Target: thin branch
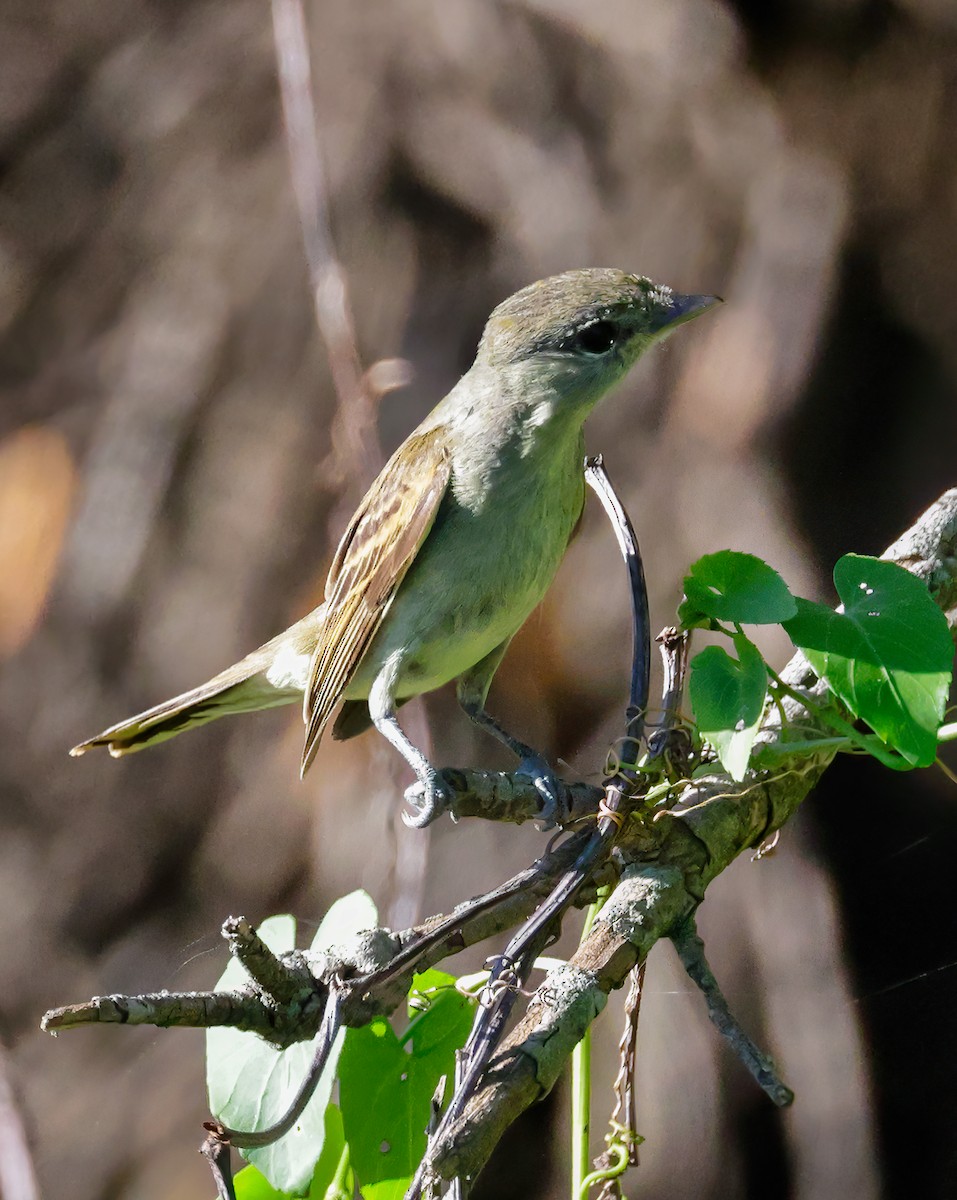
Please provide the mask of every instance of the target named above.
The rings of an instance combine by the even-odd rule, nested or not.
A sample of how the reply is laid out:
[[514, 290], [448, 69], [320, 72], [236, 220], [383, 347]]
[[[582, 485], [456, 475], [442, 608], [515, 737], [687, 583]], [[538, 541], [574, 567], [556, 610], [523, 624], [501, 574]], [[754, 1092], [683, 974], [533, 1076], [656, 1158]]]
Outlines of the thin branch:
[[706, 1001], [709, 1018], [775, 1105], [786, 1108], [794, 1101], [794, 1093], [781, 1080], [771, 1059], [761, 1052], [734, 1017], [706, 959], [703, 941], [699, 938], [693, 916], [671, 934], [671, 939], [689, 976], [702, 992]]
[[383, 463], [375, 428], [376, 403], [360, 365], [345, 276], [337, 259], [330, 225], [324, 173], [318, 137], [318, 126], [312, 88], [308, 33], [301, 0], [271, 0], [283, 116], [293, 184], [312, 289], [317, 324], [327, 350], [338, 404], [332, 431], [336, 472], [339, 482], [374, 477]]
[[230, 1147], [214, 1133], [210, 1133], [200, 1147], [200, 1152], [209, 1165], [217, 1191], [217, 1200], [236, 1200], [232, 1171]]
[[600, 455], [585, 460], [585, 478], [600, 500], [611, 523], [628, 573], [632, 611], [632, 667], [626, 737], [636, 745], [641, 740], [650, 691], [650, 622], [647, 591], [642, 562], [634, 529], [620, 498], [615, 491]]
[[629, 1156], [629, 1165], [638, 1166], [639, 1160], [634, 1080], [636, 1070], [638, 1025], [646, 964], [642, 964], [631, 972], [628, 996], [625, 1003], [623, 1031], [619, 1042], [619, 1069], [614, 1082], [615, 1103], [609, 1122], [613, 1136], [619, 1135], [626, 1140]]
[[[468, 817], [520, 824], [528, 820], [539, 820], [542, 816], [544, 804], [541, 794], [528, 777], [511, 773], [452, 768], [441, 768], [438, 773], [443, 788], [449, 797], [445, 810], [457, 819]], [[573, 827], [585, 819], [594, 817], [604, 796], [604, 787], [577, 782], [564, 784], [563, 812], [556, 817], [556, 822], [564, 828]]]
[[683, 777], [691, 757], [692, 745], [690, 737], [680, 718], [690, 652], [691, 634], [668, 626], [657, 637], [664, 670], [662, 717], [648, 740], [649, 749], [652, 754], [663, 758], [667, 761], [671, 777]]
[[[343, 1024], [364, 1025], [374, 1015], [388, 1015], [405, 997], [412, 974], [510, 928], [530, 914], [580, 852], [589, 835], [583, 831], [561, 842], [544, 856], [490, 892], [459, 906], [452, 914], [433, 917], [399, 936], [383, 929], [362, 936], [361, 950], [351, 955], [347, 946], [342, 946], [332, 968], [342, 976]], [[307, 1004], [295, 989], [302, 981], [297, 968], [289, 979], [294, 1001], [288, 1005], [264, 1003], [260, 989], [208, 992], [158, 992], [134, 996], [110, 995], [46, 1012], [40, 1027], [53, 1034], [90, 1024], [147, 1024], [159, 1027], [229, 1027], [259, 1034], [279, 1047], [312, 1038], [316, 1034], [324, 1000], [326, 979], [322, 971], [316, 971], [318, 990]], [[370, 970], [368, 960], [370, 944], [380, 946], [381, 966]], [[245, 923], [243, 918], [231, 918], [224, 923], [224, 934]], [[278, 960], [285, 970], [286, 958]]]
[[[322, 466], [322, 477], [341, 493], [329, 516], [329, 529], [335, 543], [362, 489], [379, 471], [385, 461], [377, 430], [377, 407], [385, 394], [410, 382], [410, 365], [401, 359], [379, 360], [363, 373], [345, 272], [338, 260], [332, 230], [311, 75], [309, 38], [302, 0], [272, 0], [273, 28], [284, 125], [293, 185], [307, 262], [317, 326], [327, 352], [337, 402], [330, 429], [332, 451]], [[395, 832], [394, 889], [389, 918], [408, 920], [419, 914], [428, 862], [429, 839], [413, 835], [401, 825]], [[416, 743], [428, 756], [431, 738], [425, 706], [417, 700], [410, 714]], [[398, 761], [390, 758], [387, 769], [398, 789]]]
[[315, 992], [316, 981], [305, 962], [295, 956], [278, 957], [261, 938], [245, 917], [231, 918], [224, 922], [221, 932], [228, 944], [231, 953], [242, 965], [261, 991], [278, 1005], [292, 1005]]

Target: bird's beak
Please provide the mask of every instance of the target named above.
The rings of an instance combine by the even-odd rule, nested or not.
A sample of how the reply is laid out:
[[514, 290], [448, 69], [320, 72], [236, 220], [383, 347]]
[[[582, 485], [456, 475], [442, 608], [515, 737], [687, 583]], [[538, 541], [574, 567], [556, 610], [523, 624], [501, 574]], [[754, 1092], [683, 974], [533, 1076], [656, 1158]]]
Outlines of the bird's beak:
[[652, 331], [656, 333], [670, 332], [674, 328], [688, 321], [722, 301], [720, 297], [709, 295], [684, 295], [673, 293], [667, 306], [662, 306], [655, 319]]

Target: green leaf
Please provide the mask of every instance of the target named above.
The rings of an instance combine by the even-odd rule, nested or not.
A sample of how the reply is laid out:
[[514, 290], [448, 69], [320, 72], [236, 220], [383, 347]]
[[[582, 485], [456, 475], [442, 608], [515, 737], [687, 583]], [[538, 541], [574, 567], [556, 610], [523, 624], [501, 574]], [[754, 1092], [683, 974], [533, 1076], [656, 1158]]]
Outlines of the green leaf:
[[[316, 1165], [307, 1195], [308, 1200], [351, 1200], [353, 1189], [347, 1182], [344, 1190], [330, 1190], [337, 1174], [345, 1144], [341, 1112], [333, 1103], [326, 1107], [324, 1137], [321, 1155]], [[236, 1200], [288, 1200], [290, 1193], [278, 1191], [254, 1165], [249, 1165], [234, 1176]]]
[[280, 1192], [274, 1188], [255, 1166], [249, 1165], [234, 1176], [234, 1188], [237, 1200], [286, 1200], [288, 1193]]
[[767, 670], [761, 654], [751, 641], [741, 633], [732, 638], [739, 658], [732, 658], [721, 646], [706, 647], [692, 660], [689, 693], [699, 730], [714, 747], [724, 768], [735, 781], [741, 781], [746, 773], [751, 751], [759, 726], [767, 689]]
[[760, 559], [753, 555], [727, 550], [700, 557], [691, 567], [684, 581], [684, 599], [678, 610], [679, 621], [684, 628], [708, 627], [713, 620], [736, 624], [771, 624], [783, 622], [796, 614], [796, 602], [780, 575]]
[[[229, 1127], [245, 1130], [264, 1130], [284, 1116], [309, 1070], [314, 1052], [314, 1040], [279, 1050], [255, 1034], [224, 1028], [207, 1030], [207, 1082], [211, 1113]], [[274, 1144], [258, 1149], [240, 1151], [281, 1192], [303, 1196], [307, 1191], [323, 1146], [325, 1109], [329, 1101], [343, 1039], [340, 1032], [315, 1092], [296, 1125]], [[364, 892], [354, 892], [333, 905], [321, 923], [310, 949], [317, 953], [353, 934], [377, 925], [375, 905]], [[296, 919], [287, 915], [268, 918], [258, 928], [259, 934], [275, 953], [295, 949]], [[217, 990], [236, 990], [248, 984], [248, 977], [240, 962], [232, 960], [217, 985]]]
[[952, 675], [954, 647], [945, 615], [933, 601], [924, 583], [901, 566], [865, 556], [845, 555], [834, 567], [834, 583], [845, 608], [843, 614], [807, 600], [799, 600], [797, 616], [783, 624], [795, 645], [804, 652], [814, 670], [853, 714], [866, 722], [884, 743], [895, 749], [914, 767], [933, 764], [937, 751], [937, 731], [942, 720]]
[[455, 1050], [463, 1046], [471, 1026], [474, 1003], [454, 990], [454, 978], [434, 970], [413, 980], [413, 990], [428, 1000], [428, 1010], [416, 1014], [401, 1041], [386, 1020], [379, 1017], [366, 1027], [348, 1030], [339, 1065], [340, 1097], [346, 1138], [350, 1147], [351, 1160], [364, 1200], [401, 1200], [422, 1157], [426, 1144], [426, 1129], [431, 1113], [431, 1101], [440, 1077], [453, 1075]]

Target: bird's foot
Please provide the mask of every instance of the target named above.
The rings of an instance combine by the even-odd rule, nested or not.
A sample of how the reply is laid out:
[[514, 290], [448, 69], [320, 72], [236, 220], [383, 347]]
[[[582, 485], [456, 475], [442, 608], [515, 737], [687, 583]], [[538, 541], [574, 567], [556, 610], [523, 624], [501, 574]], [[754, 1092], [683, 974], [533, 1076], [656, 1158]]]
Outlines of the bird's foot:
[[530, 778], [543, 801], [542, 811], [535, 825], [541, 831], [551, 830], [568, 812], [565, 785], [555, 774], [544, 757], [534, 753], [530, 753], [523, 756], [514, 774]]
[[446, 811], [451, 798], [449, 791], [441, 782], [440, 772], [432, 770], [430, 774], [420, 776], [417, 782], [406, 789], [404, 795], [407, 803], [413, 811], [402, 811], [402, 820], [409, 828], [424, 829]]

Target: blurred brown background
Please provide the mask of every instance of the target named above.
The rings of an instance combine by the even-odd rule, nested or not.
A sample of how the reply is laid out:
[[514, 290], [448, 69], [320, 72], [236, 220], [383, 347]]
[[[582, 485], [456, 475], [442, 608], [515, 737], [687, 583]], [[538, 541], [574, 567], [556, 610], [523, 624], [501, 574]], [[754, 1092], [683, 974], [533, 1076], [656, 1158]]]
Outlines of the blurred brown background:
[[[280, 123], [269, 10], [263, 0], [5, 0], [0, 28], [0, 894], [0, 1007], [9, 1068], [47, 1198], [173, 1200], [211, 1194], [196, 1148], [205, 1114], [201, 1034], [111, 1028], [51, 1039], [36, 1030], [44, 1009], [102, 992], [211, 986], [223, 964], [217, 929], [226, 914], [298, 913], [305, 935], [334, 896], [365, 885], [388, 918], [403, 924], [498, 882], [540, 850], [536, 832], [447, 823], [411, 836], [396, 827], [400, 774], [374, 736], [324, 749], [304, 786], [296, 778], [301, 727], [293, 710], [221, 722], [129, 760], [68, 759], [66, 748], [108, 723], [202, 680], [299, 616], [316, 600], [343, 491], [328, 466], [334, 393], [314, 323]], [[415, 382], [383, 400], [379, 432], [389, 451], [467, 366], [489, 309], [527, 281], [577, 265], [622, 265], [687, 291], [718, 291], [728, 303], [661, 348], [589, 423], [589, 448], [602, 451], [640, 529], [656, 626], [670, 621], [685, 566], [698, 554], [730, 545], [766, 556], [798, 590], [827, 598], [829, 566], [842, 551], [878, 552], [957, 476], [957, 9], [952, 0], [513, 0], [316, 1], [308, 7], [335, 244], [349, 279], [363, 361], [400, 354], [413, 364]], [[749, 1027], [776, 1056], [799, 1101], [778, 1115], [720, 1045], [666, 946], [655, 951], [642, 1015], [639, 1129], [648, 1139], [627, 1190], [633, 1198], [957, 1196], [957, 937], [952, 904], [956, 793], [937, 771], [906, 780], [853, 761], [838, 765], [771, 860], [740, 863], [715, 885], [701, 918], [714, 967]], [[553, 591], [513, 649], [493, 689], [493, 711], [581, 774], [597, 774], [626, 692], [626, 591], [610, 533], [593, 510]], [[530, 1112], [476, 1194], [505, 1200], [566, 1195], [561, 1094]], [[504, 764], [439, 694], [428, 702], [440, 762]], [[601, 1138], [621, 1006], [617, 996], [601, 1023], [594, 1129]]]

